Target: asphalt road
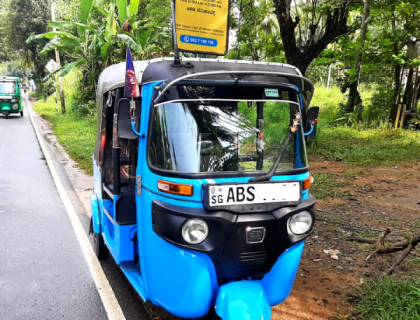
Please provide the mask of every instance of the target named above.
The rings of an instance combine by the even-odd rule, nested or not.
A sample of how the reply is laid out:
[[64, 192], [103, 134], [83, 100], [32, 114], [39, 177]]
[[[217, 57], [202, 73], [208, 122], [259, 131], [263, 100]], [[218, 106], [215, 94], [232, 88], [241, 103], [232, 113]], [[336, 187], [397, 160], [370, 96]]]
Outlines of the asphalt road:
[[[4, 320], [35, 319], [107, 319], [106, 313], [66, 212], [38, 143], [26, 109], [24, 117], [10, 115], [9, 120], [0, 114], [0, 294], [0, 318]], [[101, 263], [101, 264], [126, 318], [146, 320], [150, 318], [138, 296], [111, 257]], [[89, 221], [61, 165], [54, 159], [54, 164], [87, 234]]]

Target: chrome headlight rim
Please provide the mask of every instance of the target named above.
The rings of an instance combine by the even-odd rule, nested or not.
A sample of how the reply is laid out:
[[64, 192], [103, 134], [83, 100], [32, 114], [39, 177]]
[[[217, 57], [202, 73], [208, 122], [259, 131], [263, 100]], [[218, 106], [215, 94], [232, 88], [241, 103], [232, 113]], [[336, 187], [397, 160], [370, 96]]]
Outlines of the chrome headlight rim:
[[[184, 223], [181, 230], [181, 235], [183, 239], [187, 244], [191, 245], [195, 245], [200, 244], [206, 240], [208, 236], [209, 232], [208, 226], [205, 220], [204, 220], [200, 218], [189, 218]], [[192, 231], [197, 231], [202, 232], [203, 235], [198, 239], [197, 240], [193, 240], [191, 234]], [[187, 229], [192, 228], [194, 227], [197, 229], [189, 230]]]
[[[299, 236], [301, 236], [307, 234], [311, 232], [313, 228], [315, 220], [313, 216], [309, 210], [304, 210], [302, 211], [294, 214], [290, 217], [289, 218], [287, 223], [289, 231], [293, 234]], [[296, 226], [293, 226], [292, 223], [297, 223], [294, 220], [300, 219], [300, 223], [301, 222], [306, 219], [305, 218], [308, 220], [307, 227], [308, 228], [300, 230], [296, 229]]]

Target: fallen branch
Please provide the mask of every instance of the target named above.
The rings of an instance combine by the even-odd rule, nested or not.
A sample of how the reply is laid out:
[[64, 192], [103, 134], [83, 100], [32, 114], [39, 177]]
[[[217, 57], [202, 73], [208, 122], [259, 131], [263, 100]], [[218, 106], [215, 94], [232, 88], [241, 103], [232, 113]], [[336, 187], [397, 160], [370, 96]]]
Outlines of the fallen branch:
[[391, 228], [386, 228], [379, 237], [377, 241], [368, 239], [358, 238], [353, 237], [351, 238], [347, 238], [347, 241], [355, 241], [365, 243], [375, 244], [374, 251], [367, 256], [366, 261], [370, 260], [374, 255], [379, 254], [387, 254], [400, 251], [405, 250], [402, 254], [398, 259], [390, 268], [385, 274], [390, 276], [395, 270], [408, 255], [417, 245], [420, 241], [420, 237], [415, 238], [408, 240], [402, 241], [390, 246], [385, 246], [385, 242], [386, 236], [391, 233]]
[[386, 273], [386, 275], [391, 275], [395, 270], [407, 256], [416, 246], [420, 241], [420, 237], [412, 239], [406, 249], [398, 259], [391, 267]]
[[386, 228], [382, 233], [379, 238], [375, 245], [375, 249], [371, 254], [370, 253], [366, 259], [366, 261], [367, 261], [377, 253], [385, 249], [385, 245], [384, 244], [386, 237], [391, 231], [391, 229], [390, 228]]
[[347, 241], [355, 241], [363, 243], [374, 244], [378, 241], [375, 240], [367, 239], [352, 237], [350, 237], [345, 240]]

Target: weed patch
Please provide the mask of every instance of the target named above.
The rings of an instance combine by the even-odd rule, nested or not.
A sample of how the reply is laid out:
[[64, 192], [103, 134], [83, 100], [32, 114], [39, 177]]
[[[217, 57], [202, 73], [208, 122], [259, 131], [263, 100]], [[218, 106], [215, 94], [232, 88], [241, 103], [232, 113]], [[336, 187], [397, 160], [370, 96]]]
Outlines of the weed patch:
[[385, 320], [416, 320], [420, 319], [420, 280], [403, 280], [399, 281], [388, 278], [382, 278], [369, 281], [364, 285], [361, 299], [354, 312], [354, 319]]
[[334, 161], [342, 161], [349, 165], [366, 166], [389, 166], [400, 165], [403, 163], [410, 163], [417, 162], [420, 151], [420, 132], [416, 131], [396, 129], [383, 128], [360, 130], [343, 126], [332, 128], [323, 128], [322, 125], [319, 129], [317, 139], [309, 145], [308, 149], [309, 153], [323, 156]]
[[337, 179], [336, 175], [332, 173], [320, 173], [316, 172], [312, 174], [314, 178], [314, 182], [311, 186], [311, 193], [318, 199], [322, 199], [328, 197], [335, 197], [337, 194], [337, 189], [340, 185], [340, 183]]
[[33, 108], [41, 117], [47, 120], [52, 124], [52, 128], [60, 143], [64, 147], [71, 158], [78, 163], [79, 167], [89, 174], [92, 174], [92, 156], [94, 148], [96, 136], [96, 116], [82, 116], [71, 109], [68, 109], [66, 115], [57, 114], [54, 98], [51, 96], [46, 101], [40, 100], [33, 104]]

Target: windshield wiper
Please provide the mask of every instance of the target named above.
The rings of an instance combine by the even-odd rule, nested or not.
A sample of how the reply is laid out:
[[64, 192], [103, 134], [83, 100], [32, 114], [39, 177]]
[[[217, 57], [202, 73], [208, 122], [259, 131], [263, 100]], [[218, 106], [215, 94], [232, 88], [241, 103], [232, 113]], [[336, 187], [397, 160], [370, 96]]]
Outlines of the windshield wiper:
[[288, 135], [273, 165], [267, 174], [249, 179], [248, 182], [255, 182], [266, 181], [270, 180], [276, 171], [284, 154], [292, 136], [294, 132], [296, 132], [298, 128], [299, 122], [301, 118], [301, 113], [297, 113], [294, 120], [293, 119], [293, 124], [289, 131]]

